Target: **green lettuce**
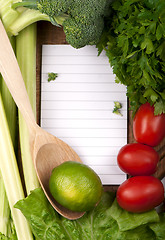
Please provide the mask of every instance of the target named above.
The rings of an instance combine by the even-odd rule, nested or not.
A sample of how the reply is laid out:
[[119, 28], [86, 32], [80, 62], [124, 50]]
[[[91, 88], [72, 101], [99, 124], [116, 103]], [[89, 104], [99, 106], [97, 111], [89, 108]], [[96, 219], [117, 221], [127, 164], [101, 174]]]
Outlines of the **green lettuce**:
[[160, 216], [160, 221], [158, 223], [154, 223], [149, 225], [150, 227], [154, 232], [157, 237], [156, 239], [159, 240], [164, 240], [165, 238], [165, 213], [161, 213]]
[[120, 230], [124, 231], [133, 229], [139, 226], [149, 223], [155, 222], [159, 222], [159, 217], [155, 210], [152, 210], [148, 212], [140, 213], [133, 213], [126, 211], [119, 207], [119, 206], [117, 203], [116, 198], [111, 208], [110, 209], [110, 213], [111, 215], [118, 223]]
[[22, 200], [18, 201], [15, 205], [16, 208], [20, 209], [30, 224], [32, 231], [37, 240], [50, 240], [54, 239], [59, 240], [125, 240], [123, 239], [132, 240], [139, 240], [143, 239], [148, 240], [165, 240], [165, 214], [158, 215], [158, 213], [154, 210], [147, 212], [148, 213], [134, 214], [130, 213], [120, 208], [116, 201], [115, 194], [110, 192], [104, 192], [100, 203], [91, 211], [87, 212], [84, 216], [77, 220], [69, 220], [61, 216], [51, 207], [41, 188], [34, 189], [28, 197]]

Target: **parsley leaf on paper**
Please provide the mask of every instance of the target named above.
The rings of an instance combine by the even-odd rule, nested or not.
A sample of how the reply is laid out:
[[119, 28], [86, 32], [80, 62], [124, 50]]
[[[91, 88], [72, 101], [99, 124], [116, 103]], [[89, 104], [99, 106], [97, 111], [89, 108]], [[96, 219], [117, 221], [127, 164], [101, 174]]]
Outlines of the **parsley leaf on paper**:
[[141, 1], [137, 0], [115, 0], [112, 4], [112, 13], [108, 20], [106, 19], [104, 32], [100, 41], [97, 46], [99, 55], [103, 49], [105, 50], [114, 73], [116, 75], [119, 82], [127, 86], [127, 95], [130, 101], [131, 108], [135, 112], [140, 105], [148, 101], [150, 104], [155, 106], [155, 114], [165, 113], [165, 0], [145, 0]]
[[121, 240], [125, 239], [130, 240], [139, 240], [143, 239], [148, 240], [163, 240], [162, 236], [164, 236], [165, 213], [160, 215], [154, 210], [147, 212], [148, 213], [134, 214], [130, 213], [120, 208], [116, 201], [114, 193], [108, 192], [104, 192], [100, 203], [92, 210], [88, 212], [82, 217], [76, 220], [69, 220], [59, 215], [52, 207], [45, 196], [41, 188], [34, 189], [28, 197], [17, 202], [15, 206], [16, 208], [20, 209], [28, 221], [32, 229], [32, 231], [37, 240], [54, 240], [52, 239], [61, 240]]

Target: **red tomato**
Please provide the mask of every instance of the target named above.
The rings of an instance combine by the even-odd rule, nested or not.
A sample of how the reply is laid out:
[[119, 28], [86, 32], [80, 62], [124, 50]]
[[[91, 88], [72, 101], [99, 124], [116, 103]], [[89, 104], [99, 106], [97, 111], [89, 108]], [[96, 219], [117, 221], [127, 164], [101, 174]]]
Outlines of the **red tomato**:
[[156, 171], [158, 160], [159, 162], [159, 156], [157, 152], [151, 147], [143, 144], [137, 143], [132, 143], [126, 145], [121, 148], [118, 154], [117, 159], [118, 164], [122, 171], [123, 171], [128, 174], [133, 176], [144, 175], [152, 175]]
[[141, 212], [145, 212], [154, 209], [154, 208], [162, 203], [164, 199], [164, 188], [162, 182], [156, 178], [152, 176], [136, 176], [127, 180], [120, 185], [117, 191], [117, 201], [120, 206], [124, 209], [130, 212], [140, 213]]
[[146, 144], [154, 147], [155, 146], [159, 144], [163, 139], [165, 136], [165, 114], [163, 114], [155, 116], [154, 113], [154, 107], [149, 104], [150, 103], [146, 103], [142, 105], [141, 105], [136, 114], [135, 115], [133, 122], [133, 131], [134, 137], [137, 142]]

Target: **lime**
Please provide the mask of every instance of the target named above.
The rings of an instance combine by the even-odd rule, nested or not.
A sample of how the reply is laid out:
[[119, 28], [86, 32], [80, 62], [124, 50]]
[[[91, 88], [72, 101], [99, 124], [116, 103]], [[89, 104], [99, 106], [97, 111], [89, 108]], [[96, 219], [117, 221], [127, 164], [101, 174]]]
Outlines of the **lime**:
[[100, 200], [102, 193], [102, 184], [100, 179], [98, 176], [91, 168], [84, 164], [72, 161], [67, 161], [53, 169], [51, 176], [49, 180], [49, 185], [50, 191], [55, 200], [63, 206], [70, 210], [75, 211], [81, 212], [91, 210]]

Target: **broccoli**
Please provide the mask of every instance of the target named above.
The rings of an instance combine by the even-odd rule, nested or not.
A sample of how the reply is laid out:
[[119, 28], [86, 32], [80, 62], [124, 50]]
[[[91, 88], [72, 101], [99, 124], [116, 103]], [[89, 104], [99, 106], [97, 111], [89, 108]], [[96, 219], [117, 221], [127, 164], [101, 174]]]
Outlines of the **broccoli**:
[[71, 4], [72, 0], [56, 0], [58, 1], [52, 0], [39, 0], [37, 1], [35, 0], [37, 9], [41, 12], [46, 14], [47, 15], [51, 18], [54, 18], [52, 17], [57, 16], [63, 13], [66, 13], [68, 10]]
[[104, 13], [107, 2], [107, 0], [75, 0], [70, 6], [68, 10], [68, 14], [75, 19], [83, 23], [86, 23], [97, 20], [99, 16], [104, 16]]
[[71, 44], [74, 48], [80, 48], [86, 45], [92, 45], [96, 44], [99, 40], [102, 33], [103, 25], [104, 27], [104, 22], [102, 18], [101, 17], [99, 18], [94, 22], [89, 22], [85, 24], [81, 24], [80, 21], [77, 20], [70, 17], [69, 18], [65, 20], [63, 24], [63, 28], [65, 33], [67, 42]]
[[104, 25], [104, 17], [107, 16], [107, 13], [110, 13], [111, 5], [112, 0], [53, 0], [22, 0], [22, 2], [13, 4], [13, 7], [23, 6], [27, 8], [38, 10], [40, 13], [44, 14], [49, 17], [51, 22], [57, 26], [62, 25], [65, 33], [67, 42], [75, 48], [80, 48], [86, 45], [93, 45], [97, 44], [100, 38], [103, 31]]

